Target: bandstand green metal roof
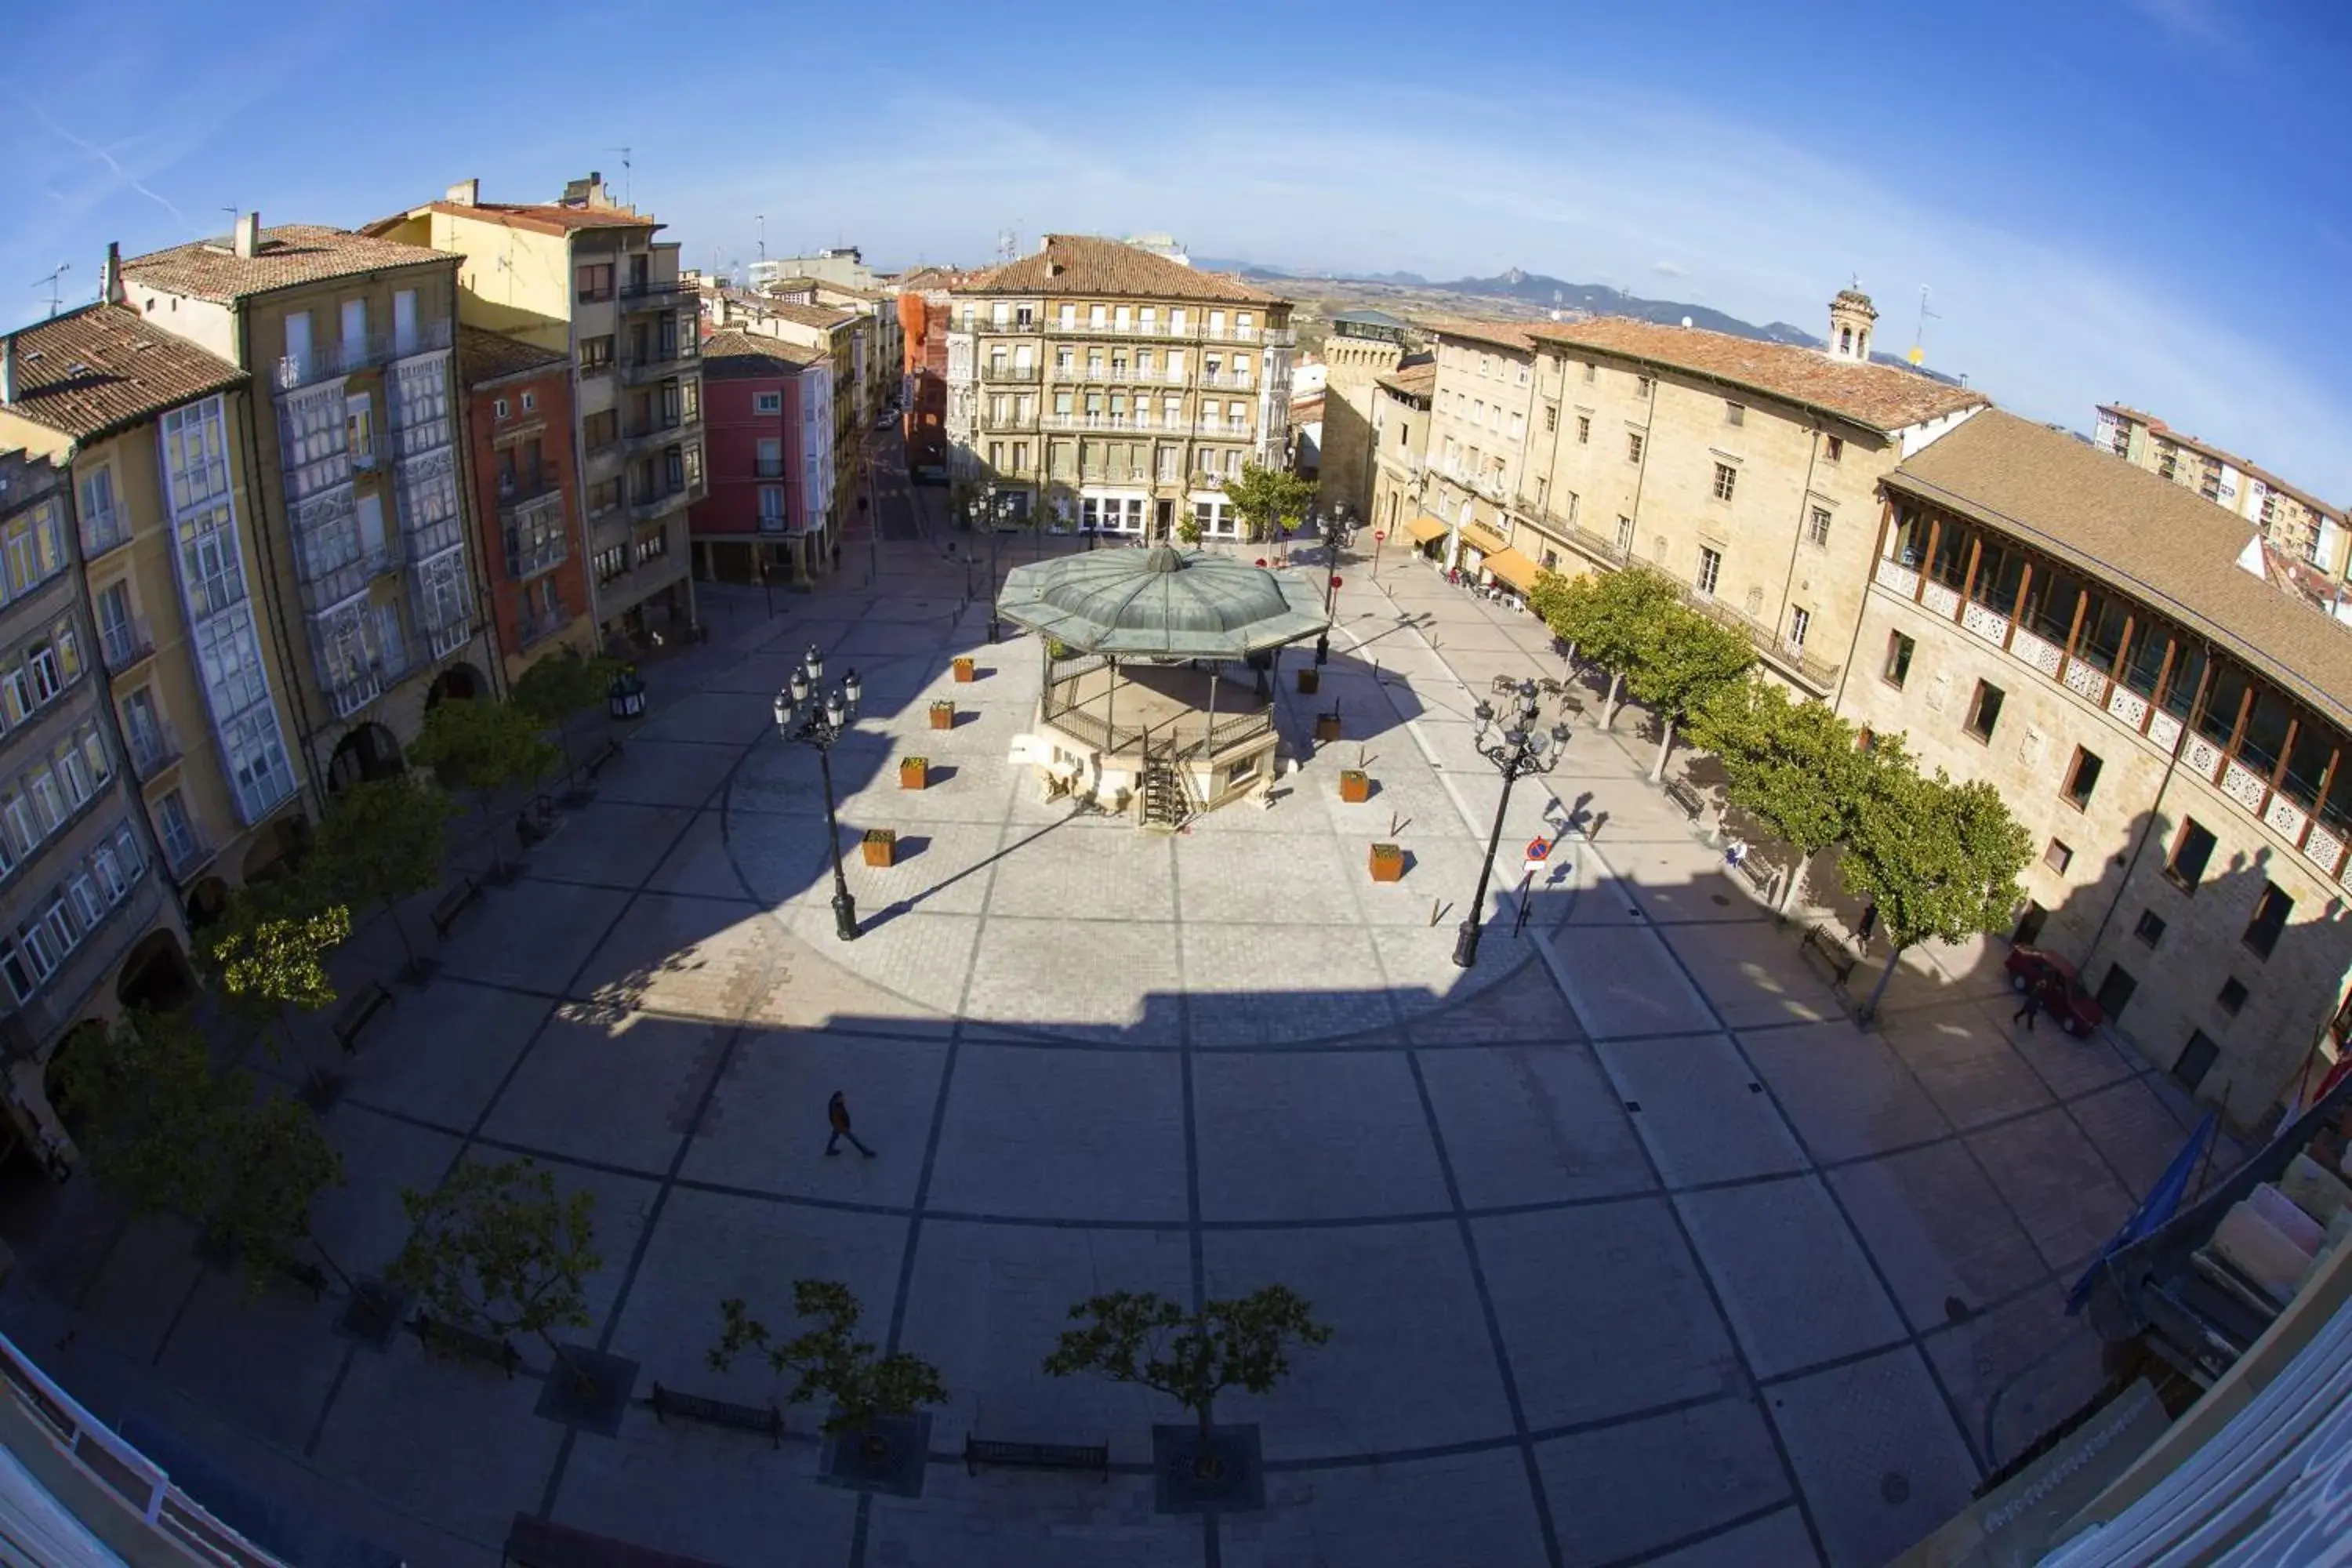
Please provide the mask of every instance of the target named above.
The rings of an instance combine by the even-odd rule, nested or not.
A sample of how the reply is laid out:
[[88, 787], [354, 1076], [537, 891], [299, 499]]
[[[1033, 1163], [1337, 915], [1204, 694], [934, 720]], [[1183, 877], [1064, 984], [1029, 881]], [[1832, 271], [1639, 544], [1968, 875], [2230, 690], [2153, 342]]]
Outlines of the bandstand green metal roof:
[[1234, 658], [1308, 637], [1326, 628], [1323, 581], [1306, 573], [1271, 570], [1227, 554], [1163, 548], [1099, 550], [1015, 567], [1009, 573], [998, 603], [1000, 616], [1078, 650], [1126, 658]]

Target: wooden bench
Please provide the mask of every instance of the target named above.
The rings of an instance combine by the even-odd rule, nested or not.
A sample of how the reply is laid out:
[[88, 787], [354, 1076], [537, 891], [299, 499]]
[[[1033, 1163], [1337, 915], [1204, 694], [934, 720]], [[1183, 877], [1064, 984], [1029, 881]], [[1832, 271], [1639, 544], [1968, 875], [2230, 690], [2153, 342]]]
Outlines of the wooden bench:
[[1858, 961], [1824, 925], [1815, 924], [1809, 929], [1801, 945], [1801, 951], [1808, 960], [1820, 965], [1832, 985], [1843, 992]]
[[603, 743], [583, 765], [583, 771], [590, 779], [594, 779], [604, 767], [621, 758], [624, 748], [620, 737], [610, 737]]
[[539, 795], [534, 796], [516, 818], [516, 829], [519, 841], [522, 847], [527, 848], [545, 840], [552, 833], [556, 818], [554, 804], [548, 795]]
[[770, 1435], [772, 1446], [780, 1447], [784, 1425], [780, 1410], [775, 1405], [753, 1405], [683, 1394], [656, 1382], [648, 1401], [660, 1423], [671, 1415], [707, 1425]]
[[483, 896], [480, 887], [470, 878], [461, 877], [434, 906], [429, 918], [439, 937], [446, 941], [452, 927], [466, 910]]
[[509, 1340], [434, 1320], [420, 1310], [409, 1325], [425, 1350], [437, 1354], [474, 1359], [498, 1365], [510, 1380], [522, 1360]]
[[392, 994], [379, 982], [370, 981], [347, 997], [335, 1015], [332, 1025], [333, 1034], [346, 1055], [355, 1054], [359, 1036], [376, 1012], [394, 1005]]
[[1694, 786], [1682, 777], [1671, 777], [1665, 782], [1664, 792], [1668, 798], [1683, 810], [1689, 819], [1696, 822], [1706, 810], [1706, 802]]
[[322, 1296], [327, 1285], [326, 1275], [317, 1266], [300, 1258], [287, 1258], [278, 1264], [279, 1273], [310, 1290], [315, 1301]]
[[1033, 1443], [984, 1439], [968, 1435], [963, 1447], [968, 1474], [976, 1475], [981, 1465], [1038, 1469], [1093, 1470], [1107, 1482], [1110, 1467], [1108, 1444], [1095, 1446]]

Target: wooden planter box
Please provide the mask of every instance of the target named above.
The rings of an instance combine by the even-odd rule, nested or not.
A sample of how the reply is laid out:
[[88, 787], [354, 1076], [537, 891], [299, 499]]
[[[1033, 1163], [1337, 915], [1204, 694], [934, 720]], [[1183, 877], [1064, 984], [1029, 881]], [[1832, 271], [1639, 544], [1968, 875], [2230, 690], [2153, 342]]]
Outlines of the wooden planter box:
[[930, 729], [941, 731], [951, 730], [955, 725], [957, 711], [953, 701], [941, 700], [931, 703], [929, 710]]
[[1300, 668], [1297, 672], [1297, 689], [1299, 693], [1312, 695], [1319, 692], [1319, 670], [1312, 666]]
[[898, 768], [900, 787], [904, 790], [921, 791], [927, 787], [928, 759], [918, 757], [902, 758]]
[[1394, 882], [1402, 879], [1404, 870], [1404, 857], [1402, 847], [1394, 844], [1376, 844], [1370, 847], [1369, 868], [1371, 879], [1376, 882]]
[[887, 868], [895, 863], [895, 829], [869, 829], [864, 834], [861, 844], [864, 863], [868, 867]]
[[1336, 742], [1341, 739], [1341, 728], [1340, 714], [1336, 710], [1318, 714], [1315, 723], [1315, 739], [1319, 742]]
[[1370, 790], [1370, 780], [1366, 773], [1355, 770], [1348, 770], [1340, 772], [1339, 784], [1340, 799], [1345, 803], [1359, 804], [1369, 801]]
[[957, 683], [971, 683], [976, 679], [975, 660], [971, 658], [956, 658], [952, 662], [953, 681]]

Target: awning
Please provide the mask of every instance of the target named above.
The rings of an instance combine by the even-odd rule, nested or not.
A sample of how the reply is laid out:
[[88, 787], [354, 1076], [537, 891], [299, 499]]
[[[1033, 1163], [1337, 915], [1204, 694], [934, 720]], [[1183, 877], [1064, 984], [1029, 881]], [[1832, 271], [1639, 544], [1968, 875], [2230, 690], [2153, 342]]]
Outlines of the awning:
[[1424, 515], [1413, 519], [1408, 525], [1407, 531], [1415, 544], [1425, 543], [1450, 533], [1450, 525], [1435, 518]]
[[1501, 552], [1508, 548], [1501, 537], [1481, 524], [1472, 522], [1462, 525], [1461, 533], [1464, 542], [1485, 554], [1490, 555]]
[[1482, 565], [1496, 577], [1524, 595], [1533, 591], [1539, 569], [1534, 562], [1515, 549], [1506, 548], [1486, 554]]

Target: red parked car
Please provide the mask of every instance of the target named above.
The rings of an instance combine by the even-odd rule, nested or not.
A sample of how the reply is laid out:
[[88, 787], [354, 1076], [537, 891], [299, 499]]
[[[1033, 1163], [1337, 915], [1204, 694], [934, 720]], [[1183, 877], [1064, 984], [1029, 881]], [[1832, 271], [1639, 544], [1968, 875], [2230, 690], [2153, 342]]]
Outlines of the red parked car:
[[2083, 986], [2074, 963], [2049, 951], [2024, 945], [2012, 946], [2004, 964], [2013, 991], [2022, 994], [2032, 990], [2039, 995], [2042, 1009], [2055, 1019], [2063, 1031], [2073, 1037], [2086, 1037], [2105, 1020], [2102, 1005]]

